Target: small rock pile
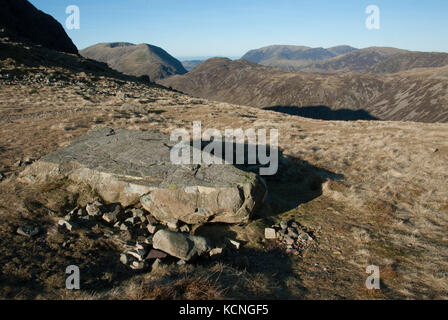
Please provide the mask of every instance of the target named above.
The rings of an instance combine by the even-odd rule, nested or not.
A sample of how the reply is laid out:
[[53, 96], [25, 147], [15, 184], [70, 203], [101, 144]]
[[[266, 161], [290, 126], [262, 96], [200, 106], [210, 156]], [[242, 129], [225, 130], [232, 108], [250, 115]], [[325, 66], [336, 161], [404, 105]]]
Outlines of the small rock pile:
[[300, 255], [303, 251], [305, 249], [315, 242], [312, 236], [301, 226], [293, 220], [283, 220], [278, 224], [274, 225], [270, 228], [265, 228], [265, 238], [268, 240], [274, 240], [281, 245], [285, 247], [286, 253], [296, 255]]
[[[200, 256], [218, 256], [223, 252], [223, 248], [214, 248], [206, 238], [189, 234], [190, 226], [186, 224], [182, 224], [175, 220], [163, 223], [159, 222], [145, 210], [137, 208], [123, 209], [120, 204], [105, 205], [97, 201], [82, 207], [77, 207], [64, 217], [58, 220], [58, 230], [63, 233], [75, 231], [82, 228], [95, 228], [104, 223], [113, 230], [104, 231], [104, 237], [118, 240], [123, 248], [120, 258], [121, 263], [135, 270], [141, 270], [151, 266], [156, 269], [165, 258], [176, 259], [178, 265], [182, 265]], [[229, 239], [229, 244], [233, 249], [239, 243]]]

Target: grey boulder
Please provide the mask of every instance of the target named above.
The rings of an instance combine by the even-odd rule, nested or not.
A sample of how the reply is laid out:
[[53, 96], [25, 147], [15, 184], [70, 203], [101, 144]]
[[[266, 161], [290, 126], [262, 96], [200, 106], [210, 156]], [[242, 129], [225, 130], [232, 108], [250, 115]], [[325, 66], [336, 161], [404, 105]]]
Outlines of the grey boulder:
[[202, 255], [206, 253], [212, 249], [211, 245], [207, 239], [203, 237], [180, 233], [168, 230], [159, 230], [154, 236], [153, 241], [153, 245], [154, 249], [157, 249], [167, 253], [172, 256], [180, 259], [185, 261], [189, 261], [194, 258]]

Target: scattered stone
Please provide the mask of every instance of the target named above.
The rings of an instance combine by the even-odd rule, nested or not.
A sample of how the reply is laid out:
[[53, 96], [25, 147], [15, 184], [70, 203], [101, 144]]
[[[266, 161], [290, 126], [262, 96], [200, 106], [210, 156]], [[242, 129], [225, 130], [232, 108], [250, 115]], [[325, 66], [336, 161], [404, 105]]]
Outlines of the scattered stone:
[[282, 220], [279, 224], [272, 227], [276, 234], [278, 242], [284, 245], [288, 254], [300, 255], [301, 252], [310, 245], [313, 239], [298, 223], [294, 221], [290, 221]]
[[285, 236], [284, 242], [288, 245], [293, 245], [295, 242], [296, 241], [292, 238], [288, 236], [286, 238]]
[[65, 220], [69, 222], [74, 220], [75, 216], [74, 218], [73, 216], [69, 214], [67, 215], [66, 215], [62, 218]]
[[152, 225], [157, 225], [158, 223], [158, 222], [154, 217], [150, 215], [146, 215], [147, 222]]
[[32, 237], [37, 235], [40, 231], [41, 230], [37, 227], [33, 226], [22, 226], [17, 229], [17, 233], [20, 235], [28, 237]]
[[117, 214], [114, 212], [110, 212], [103, 214], [102, 218], [104, 218], [102, 219], [109, 223], [113, 223], [113, 224], [117, 222]]
[[167, 254], [165, 252], [158, 250], [155, 249], [151, 249], [146, 259], [163, 259], [167, 257]]
[[131, 250], [126, 253], [134, 257], [139, 261], [141, 261], [143, 260], [146, 253], [145, 250], [141, 249], [136, 249], [138, 250]]
[[146, 250], [148, 248], [147, 244], [139, 239], [135, 246], [136, 249], [141, 250]]
[[156, 249], [162, 250], [170, 255], [186, 261], [190, 261], [190, 260], [207, 252], [211, 249], [210, 245], [207, 239], [203, 237], [197, 236], [189, 235], [168, 230], [160, 230], [154, 235], [153, 242], [153, 248]]
[[271, 228], [265, 228], [265, 238], [269, 240], [272, 240], [277, 238], [276, 232], [275, 229]]
[[46, 209], [48, 216], [52, 217], [56, 216], [56, 212], [55, 212], [50, 209]]
[[62, 247], [65, 248], [70, 248], [71, 243], [70, 240], [66, 240], [68, 241], [64, 241], [62, 244]]
[[225, 240], [228, 246], [233, 249], [239, 250], [240, 248], [240, 243], [234, 240], [227, 238], [225, 238]]
[[211, 257], [216, 256], [218, 256], [222, 254], [223, 252], [223, 248], [215, 248], [211, 250], [210, 250], [209, 254]]
[[184, 225], [180, 227], [180, 232], [189, 233], [190, 231], [190, 229], [188, 225]]
[[89, 216], [98, 216], [101, 212], [98, 205], [95, 203], [91, 204], [89, 204], [86, 206], [86, 210]]
[[71, 231], [75, 228], [75, 224], [66, 220], [62, 219], [61, 218], [58, 222], [58, 225], [66, 229], [66, 230]]
[[79, 207], [78, 206], [76, 207], [72, 210], [70, 211], [68, 215], [71, 216], [76, 216], [78, 215], [78, 211]]
[[306, 233], [302, 233], [299, 237], [300, 239], [306, 242], [310, 240], [311, 239], [312, 241], [312, 238]]
[[145, 217], [145, 214], [143, 210], [139, 209], [133, 209], [131, 210], [133, 217], [137, 218], [144, 217]]
[[134, 225], [135, 223], [136, 222], [134, 217], [130, 217], [130, 218], [125, 219], [125, 223], [128, 223], [130, 225]]
[[145, 265], [144, 261], [136, 261], [132, 262], [132, 263], [130, 267], [134, 270], [142, 270], [145, 266]]
[[120, 256], [120, 262], [126, 265], [128, 265], [129, 259], [128, 261], [128, 256], [124, 253], [123, 252]]
[[119, 226], [119, 227], [121, 231], [128, 231], [128, 228], [125, 223], [121, 223]]
[[97, 205], [99, 204], [100, 213], [103, 213], [102, 217], [105, 221], [109, 223], [114, 224], [123, 218], [122, 209], [120, 205], [118, 204], [104, 205], [104, 206], [99, 203]]
[[167, 227], [171, 230], [173, 231], [177, 231], [178, 227], [178, 225], [179, 221], [176, 219], [172, 219], [166, 223]]
[[284, 220], [283, 220], [280, 222], [280, 226], [282, 230], [286, 230], [288, 227], [288, 222]]
[[150, 234], [154, 234], [157, 230], [157, 226], [150, 224], [148, 224], [147, 227], [147, 229]]
[[181, 266], [186, 264], [186, 261], [182, 260], [179, 260], [177, 263], [177, 265]]

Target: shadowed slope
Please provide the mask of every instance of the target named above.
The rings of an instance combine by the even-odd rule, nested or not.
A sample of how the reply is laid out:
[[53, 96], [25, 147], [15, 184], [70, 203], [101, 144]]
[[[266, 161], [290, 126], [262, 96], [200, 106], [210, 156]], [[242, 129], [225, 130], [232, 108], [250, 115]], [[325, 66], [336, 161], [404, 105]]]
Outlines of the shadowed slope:
[[267, 110], [308, 118], [323, 120], [334, 121], [346, 121], [369, 120], [379, 120], [375, 117], [374, 117], [368, 112], [364, 110], [355, 110], [357, 111], [346, 109], [332, 110], [331, 108], [324, 106], [296, 107], [294, 106], [276, 106], [272, 107], [268, 107], [263, 109]]

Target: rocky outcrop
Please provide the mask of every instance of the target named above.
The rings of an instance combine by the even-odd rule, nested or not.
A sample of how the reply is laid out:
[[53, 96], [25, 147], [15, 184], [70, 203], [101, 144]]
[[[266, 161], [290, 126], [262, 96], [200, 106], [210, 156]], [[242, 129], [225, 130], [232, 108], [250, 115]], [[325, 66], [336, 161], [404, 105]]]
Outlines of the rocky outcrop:
[[154, 132], [133, 131], [121, 129], [115, 131], [105, 128], [96, 128], [68, 146], [42, 158], [25, 169], [21, 175], [21, 180], [29, 182], [43, 182], [58, 179], [68, 179], [75, 184], [87, 184], [107, 203], [119, 203], [126, 208], [139, 203], [158, 220], [167, 224], [173, 221], [181, 221], [188, 224], [200, 224], [208, 222], [235, 223], [245, 223], [264, 200], [267, 191], [264, 182], [254, 173], [246, 172], [228, 164], [218, 165], [175, 165], [170, 160], [170, 150], [173, 145], [165, 134]]
[[51, 16], [35, 8], [32, 4], [25, 0], [2, 0], [0, 15], [0, 28], [4, 28], [8, 35], [19, 40], [26, 40], [50, 49], [73, 54], [78, 54], [78, 50], [66, 33], [62, 25]]

